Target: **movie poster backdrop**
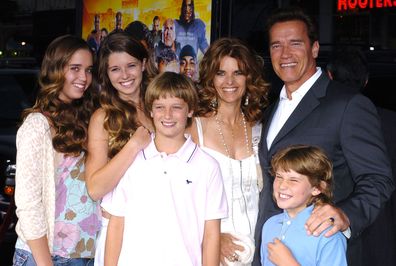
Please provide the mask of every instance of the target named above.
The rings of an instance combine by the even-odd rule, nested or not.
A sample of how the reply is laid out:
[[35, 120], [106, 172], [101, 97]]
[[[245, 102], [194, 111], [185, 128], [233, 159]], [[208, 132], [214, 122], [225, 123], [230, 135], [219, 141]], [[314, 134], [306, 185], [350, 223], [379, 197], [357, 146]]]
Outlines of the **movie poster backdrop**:
[[[82, 23], [82, 37], [88, 40], [89, 44], [94, 50], [98, 50], [100, 46], [100, 41], [109, 33], [113, 31], [122, 30], [130, 23], [134, 21], [139, 21], [144, 23], [152, 33], [156, 49], [156, 57], [164, 55], [169, 57], [173, 50], [179, 60], [180, 54], [184, 55], [195, 56], [198, 62], [202, 56], [210, 42], [211, 22], [212, 0], [197, 0], [193, 1], [189, 0], [83, 0]], [[193, 3], [193, 12], [195, 16], [195, 21], [190, 21], [188, 26], [183, 26], [184, 22], [179, 19], [182, 11], [183, 1], [184, 5]], [[160, 36], [155, 36], [153, 29], [155, 24], [159, 24]], [[168, 49], [166, 40], [171, 40], [173, 36], [175, 45]], [[154, 24], [153, 19], [157, 16], [158, 20]], [[174, 20], [174, 25], [171, 25], [170, 19]], [[166, 31], [164, 31], [164, 22], [166, 25]], [[190, 46], [183, 49], [186, 44]], [[189, 11], [191, 13], [191, 5]], [[106, 28], [106, 31], [101, 30]], [[165, 39], [165, 44], [162, 40]], [[175, 32], [168, 32], [173, 30]], [[199, 36], [199, 43], [197, 41]]]

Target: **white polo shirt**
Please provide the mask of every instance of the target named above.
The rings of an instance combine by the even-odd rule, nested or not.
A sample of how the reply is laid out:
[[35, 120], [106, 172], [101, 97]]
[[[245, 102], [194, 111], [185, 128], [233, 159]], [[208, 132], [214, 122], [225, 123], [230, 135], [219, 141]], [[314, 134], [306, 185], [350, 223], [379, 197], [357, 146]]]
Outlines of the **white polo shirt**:
[[118, 265], [202, 265], [202, 243], [204, 231], [204, 224], [206, 220], [226, 218], [228, 214], [227, 205], [220, 169], [216, 160], [205, 153], [189, 137], [177, 153], [169, 155], [158, 152], [153, 141], [137, 157], [113, 192], [112, 198], [102, 203], [103, 207], [113, 215], [125, 217], [123, 243]]

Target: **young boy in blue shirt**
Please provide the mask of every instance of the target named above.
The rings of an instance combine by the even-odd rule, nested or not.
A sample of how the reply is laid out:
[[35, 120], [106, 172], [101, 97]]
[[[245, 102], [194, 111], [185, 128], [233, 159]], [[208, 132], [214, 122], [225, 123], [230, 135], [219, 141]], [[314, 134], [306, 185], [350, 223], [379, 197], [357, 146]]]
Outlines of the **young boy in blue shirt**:
[[[347, 265], [346, 258], [346, 240], [343, 234], [339, 232], [330, 237], [323, 236], [327, 230], [318, 237], [306, 234], [305, 223], [316, 205], [332, 202], [332, 164], [321, 149], [312, 146], [300, 145], [294, 145], [280, 150], [273, 158], [271, 162], [273, 175], [275, 179], [273, 185], [273, 196], [279, 208], [284, 209], [283, 213], [273, 216], [267, 220], [262, 230], [261, 262], [263, 266], [272, 265], [305, 265], [335, 265], [340, 266]], [[334, 219], [329, 217], [328, 222], [333, 223]]]

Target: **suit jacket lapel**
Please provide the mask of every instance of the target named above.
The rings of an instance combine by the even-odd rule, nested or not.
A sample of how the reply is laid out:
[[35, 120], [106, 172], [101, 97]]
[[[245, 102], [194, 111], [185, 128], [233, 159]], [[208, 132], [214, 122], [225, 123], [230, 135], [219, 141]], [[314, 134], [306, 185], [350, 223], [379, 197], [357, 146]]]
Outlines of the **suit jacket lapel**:
[[263, 129], [261, 142], [265, 145], [261, 145], [264, 146], [267, 150], [267, 142], [266, 140], [270, 125], [276, 110], [279, 104], [279, 98], [276, 102], [269, 106], [267, 110], [265, 112], [263, 117], [264, 117], [262, 124], [263, 124]]
[[306, 94], [293, 112], [279, 132], [272, 143], [271, 148], [275, 146], [276, 143], [280, 140], [286, 135], [310, 114], [320, 103], [318, 98], [325, 96], [329, 80], [325, 73], [322, 73], [321, 75], [311, 88]]

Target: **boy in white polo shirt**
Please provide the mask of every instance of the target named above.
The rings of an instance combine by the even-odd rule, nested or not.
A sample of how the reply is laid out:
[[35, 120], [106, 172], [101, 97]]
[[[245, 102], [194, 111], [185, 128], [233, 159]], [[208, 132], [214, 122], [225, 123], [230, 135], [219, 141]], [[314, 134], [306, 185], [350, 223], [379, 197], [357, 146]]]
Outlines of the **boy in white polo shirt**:
[[186, 128], [190, 123], [198, 101], [196, 91], [191, 80], [179, 74], [171, 72], [164, 72], [153, 79], [147, 89], [145, 96], [145, 105], [151, 116], [155, 127], [155, 135], [152, 141], [137, 157], [113, 192], [112, 200], [101, 204], [112, 214], [108, 227], [105, 252], [105, 265], [219, 265], [220, 243], [220, 219], [227, 217], [227, 204], [218, 163], [192, 142], [191, 137], [184, 134]]

